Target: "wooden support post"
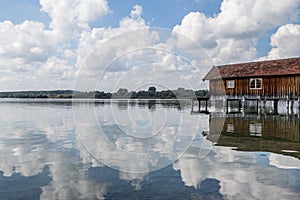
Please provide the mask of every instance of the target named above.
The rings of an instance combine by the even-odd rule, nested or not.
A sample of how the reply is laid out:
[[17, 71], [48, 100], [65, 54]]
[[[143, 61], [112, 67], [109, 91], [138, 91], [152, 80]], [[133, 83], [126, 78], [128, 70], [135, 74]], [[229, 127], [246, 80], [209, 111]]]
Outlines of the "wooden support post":
[[266, 97], [259, 97], [260, 103], [260, 109], [262, 114], [264, 114], [266, 110], [265, 107], [266, 109]]
[[239, 108], [239, 112], [241, 112], [242, 104], [242, 100], [240, 99], [238, 100], [239, 106], [238, 104]]
[[287, 111], [287, 115], [289, 115], [289, 110], [290, 112], [289, 107], [290, 101], [288, 96], [286, 97], [287, 99], [287, 103], [286, 107]]
[[191, 105], [191, 112], [194, 112], [194, 98], [191, 98], [191, 102], [192, 100]]
[[[198, 112], [201, 113], [208, 113], [208, 104], [209, 98], [207, 97], [200, 97], [198, 98], [194, 98], [197, 100], [198, 104]], [[205, 110], [201, 110], [201, 103], [204, 102], [205, 104], [204, 106]]]
[[229, 103], [227, 98], [226, 100], [226, 112], [228, 113], [229, 109], [228, 106], [229, 108]]
[[287, 111], [289, 111], [289, 104], [290, 103], [289, 99], [290, 101], [289, 96], [286, 96], [287, 103], [286, 108], [287, 106]]
[[278, 114], [278, 104], [279, 100], [275, 99], [277, 100], [274, 100], [274, 114]]

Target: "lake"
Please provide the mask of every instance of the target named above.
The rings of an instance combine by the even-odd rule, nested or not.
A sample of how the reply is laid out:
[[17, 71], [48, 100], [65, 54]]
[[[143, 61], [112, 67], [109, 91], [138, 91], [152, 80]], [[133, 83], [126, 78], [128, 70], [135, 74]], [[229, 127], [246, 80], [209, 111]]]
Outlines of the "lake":
[[300, 199], [300, 125], [298, 112], [288, 115], [270, 115], [237, 113], [229, 114], [218, 112], [207, 114], [191, 114], [190, 101], [160, 100], [73, 100], [1, 99], [0, 107], [0, 199], [165, 199]]

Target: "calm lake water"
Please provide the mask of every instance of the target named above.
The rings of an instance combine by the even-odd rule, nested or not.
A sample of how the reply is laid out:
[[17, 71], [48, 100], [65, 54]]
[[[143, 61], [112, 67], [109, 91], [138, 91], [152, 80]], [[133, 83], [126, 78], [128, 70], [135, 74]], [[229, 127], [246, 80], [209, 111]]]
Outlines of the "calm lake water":
[[300, 129], [299, 114], [287, 115], [262, 115], [214, 113], [210, 114], [190, 114], [189, 100], [178, 103], [177, 101], [147, 100], [126, 101], [122, 100], [91, 102], [93, 101], [51, 100], [8, 100], [2, 99], [0, 105], [0, 199], [164, 199], [296, 199], [300, 199]]

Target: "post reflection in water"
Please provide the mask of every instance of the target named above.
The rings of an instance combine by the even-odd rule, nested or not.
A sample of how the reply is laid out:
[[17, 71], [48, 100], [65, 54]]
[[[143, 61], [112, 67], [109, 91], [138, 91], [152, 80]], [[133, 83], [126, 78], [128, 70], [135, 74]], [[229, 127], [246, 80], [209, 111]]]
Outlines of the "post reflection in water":
[[190, 115], [188, 101], [184, 103], [156, 100], [115, 101], [87, 101], [74, 103], [66, 101], [62, 103], [44, 102], [0, 102], [0, 199], [162, 199], [300, 199], [299, 122], [298, 116], [287, 116], [251, 115], [215, 113], [208, 115]]

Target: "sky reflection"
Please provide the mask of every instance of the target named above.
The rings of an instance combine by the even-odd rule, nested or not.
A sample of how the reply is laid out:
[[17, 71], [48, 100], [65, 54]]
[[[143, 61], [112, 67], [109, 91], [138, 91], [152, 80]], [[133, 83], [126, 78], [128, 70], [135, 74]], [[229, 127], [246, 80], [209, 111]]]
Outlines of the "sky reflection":
[[[283, 142], [278, 140], [244, 135], [240, 136], [236, 133], [222, 133], [219, 140], [212, 140], [217, 126], [211, 127], [214, 117], [219, 117], [219, 122], [223, 120], [225, 129], [227, 128], [228, 118], [222, 120], [219, 116], [197, 115], [189, 115], [189, 107], [184, 107], [179, 110], [175, 107], [156, 104], [155, 109], [130, 103], [120, 109], [117, 103], [93, 105], [95, 104], [79, 104], [75, 106], [75, 124], [71, 104], [52, 104], [0, 103], [0, 123], [1, 127], [0, 136], [0, 189], [1, 193], [0, 199], [34, 198], [47, 199], [117, 199], [121, 197], [131, 199], [163, 197], [175, 199], [193, 199], [197, 198], [218, 199], [300, 199], [300, 163], [299, 158], [290, 156], [287, 151], [297, 151], [297, 147], [288, 149], [283, 145], [282, 152], [262, 151], [256, 151], [243, 149], [239, 150], [240, 146], [229, 146], [237, 143], [241, 137], [245, 140], [254, 140], [258, 143], [264, 144], [269, 141], [278, 145], [278, 150]], [[149, 123], [135, 125], [136, 119], [143, 119]], [[210, 129], [211, 134], [203, 137], [201, 133]], [[236, 119], [240, 122], [237, 117], [230, 117], [231, 123]], [[292, 141], [294, 146], [299, 146], [299, 142]], [[276, 120], [291, 120], [287, 118], [276, 118]], [[225, 144], [226, 138], [230, 136], [230, 142]], [[163, 164], [167, 166], [152, 171]], [[157, 134], [148, 135], [148, 130]], [[14, 191], [20, 191], [17, 196]], [[109, 166], [119, 170], [112, 170]], [[182, 122], [179, 127], [178, 121]], [[156, 127], [149, 125], [153, 123]], [[80, 115], [80, 120], [76, 119]]]

